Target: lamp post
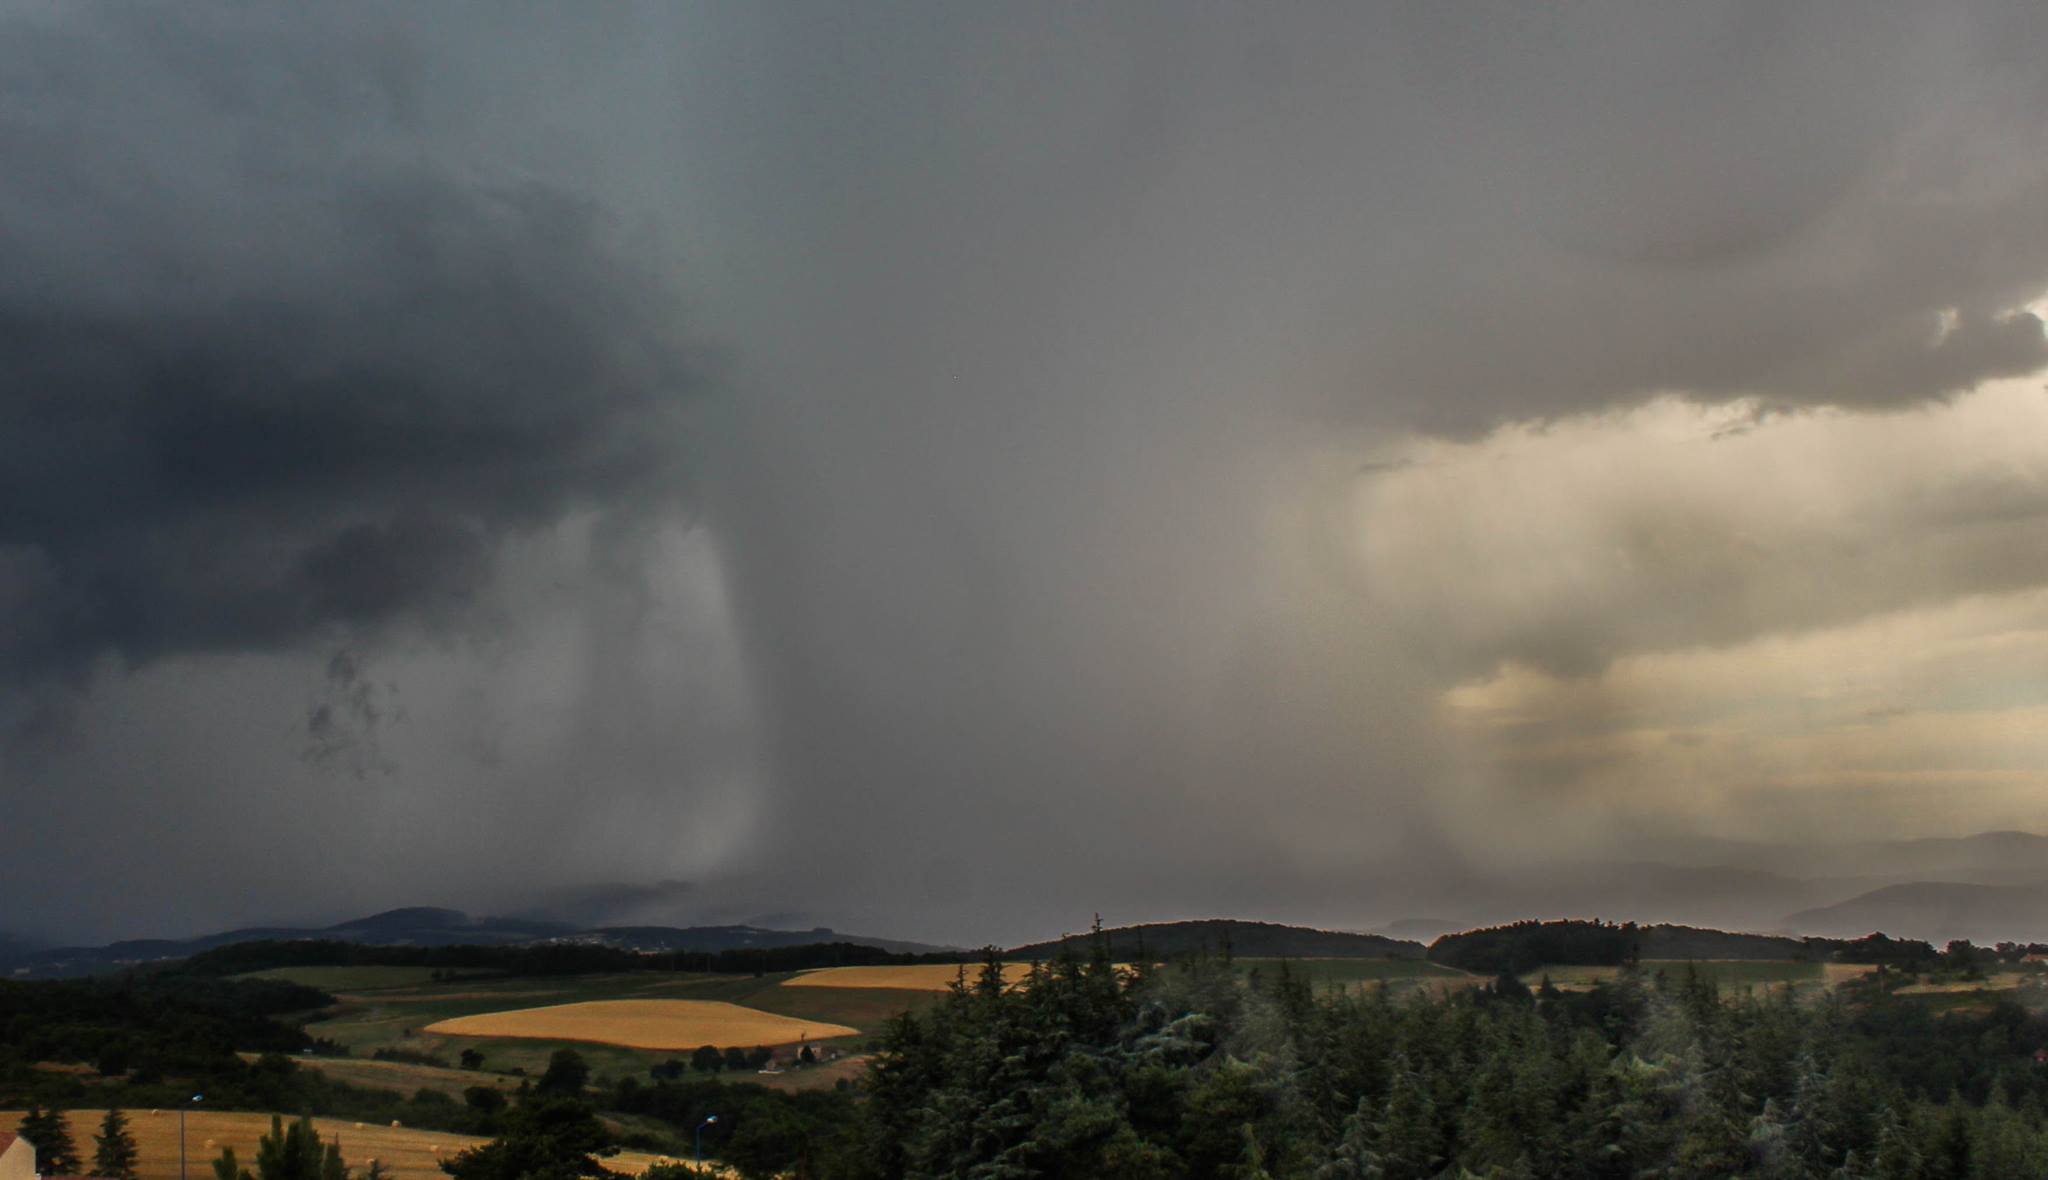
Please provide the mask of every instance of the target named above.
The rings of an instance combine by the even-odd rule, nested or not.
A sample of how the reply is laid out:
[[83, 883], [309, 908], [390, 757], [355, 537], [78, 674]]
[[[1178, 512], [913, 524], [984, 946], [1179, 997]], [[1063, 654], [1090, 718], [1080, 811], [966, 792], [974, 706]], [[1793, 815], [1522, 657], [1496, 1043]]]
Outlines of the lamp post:
[[717, 1124], [718, 1116], [714, 1114], [709, 1116], [698, 1125], [695, 1131], [695, 1166], [701, 1170], [702, 1158], [702, 1133], [705, 1127]]
[[203, 1099], [203, 1094], [194, 1094], [188, 1101], [179, 1107], [179, 1122], [180, 1180], [186, 1180], [186, 1130], [185, 1119], [186, 1113], [190, 1106], [199, 1102]]

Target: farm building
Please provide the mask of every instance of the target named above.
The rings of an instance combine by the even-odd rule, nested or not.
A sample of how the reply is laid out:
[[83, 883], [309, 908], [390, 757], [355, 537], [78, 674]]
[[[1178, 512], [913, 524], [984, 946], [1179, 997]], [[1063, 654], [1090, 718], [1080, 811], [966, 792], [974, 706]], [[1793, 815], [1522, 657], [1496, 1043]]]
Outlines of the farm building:
[[0, 1180], [36, 1180], [36, 1157], [33, 1144], [10, 1132], [0, 1132]]

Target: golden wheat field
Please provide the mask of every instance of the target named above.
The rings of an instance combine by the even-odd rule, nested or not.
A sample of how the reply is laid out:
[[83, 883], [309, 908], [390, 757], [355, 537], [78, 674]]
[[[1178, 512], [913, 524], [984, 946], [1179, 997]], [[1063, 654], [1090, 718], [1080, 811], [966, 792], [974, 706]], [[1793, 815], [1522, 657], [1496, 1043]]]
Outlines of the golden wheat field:
[[[324, 1140], [338, 1140], [346, 1163], [354, 1170], [376, 1158], [398, 1180], [444, 1180], [439, 1161], [487, 1140], [481, 1137], [316, 1117], [315, 1125]], [[251, 1166], [260, 1136], [269, 1132], [272, 1116], [264, 1113], [216, 1111], [201, 1108], [186, 1114], [186, 1174], [194, 1180], [212, 1180], [211, 1164], [225, 1146], [233, 1146], [244, 1166]], [[138, 1150], [138, 1180], [179, 1180], [179, 1121], [176, 1111], [126, 1110]], [[104, 1110], [84, 1109], [67, 1112], [71, 1134], [89, 1168], [93, 1147], [92, 1137], [99, 1129]], [[627, 1152], [606, 1161], [608, 1167], [636, 1175], [645, 1171], [660, 1157], [644, 1152]], [[18, 1127], [23, 1112], [0, 1112], [0, 1129]]]
[[660, 999], [590, 1001], [455, 1017], [426, 1026], [426, 1033], [456, 1036], [528, 1038], [590, 1042], [653, 1050], [685, 1050], [705, 1046], [769, 1046], [855, 1035], [860, 1031], [847, 1026], [785, 1017], [722, 1001]]

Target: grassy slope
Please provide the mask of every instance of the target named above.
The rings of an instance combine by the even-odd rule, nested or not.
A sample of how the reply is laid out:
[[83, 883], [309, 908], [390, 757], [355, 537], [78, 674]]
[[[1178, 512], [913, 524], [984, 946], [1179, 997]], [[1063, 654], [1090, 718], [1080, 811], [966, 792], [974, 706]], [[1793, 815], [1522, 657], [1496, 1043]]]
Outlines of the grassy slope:
[[[1673, 979], [1680, 979], [1690, 970], [1725, 990], [1775, 986], [1788, 983], [1803, 987], [1825, 986], [1825, 965], [1816, 962], [1755, 960], [1644, 960], [1640, 967], [1647, 976], [1662, 970]], [[1590, 988], [1597, 981], [1614, 979], [1622, 969], [1616, 966], [1551, 965], [1524, 974], [1520, 977], [1531, 987], [1537, 987], [1546, 975], [1555, 986], [1567, 990]]]
[[[345, 1058], [311, 1058], [300, 1059], [302, 1068], [312, 1069], [334, 1080], [365, 1088], [393, 1090], [408, 1096], [422, 1089], [437, 1091], [459, 1100], [470, 1087], [486, 1086], [509, 1092], [516, 1090], [519, 1078], [482, 1070], [475, 1071], [398, 1062]], [[244, 1060], [253, 1060], [256, 1054], [243, 1053]]]
[[1468, 972], [1419, 959], [1318, 958], [1292, 959], [1264, 958], [1238, 958], [1234, 962], [1242, 973], [1256, 970], [1269, 977], [1277, 973], [1283, 964], [1296, 978], [1305, 978], [1319, 990], [1384, 982], [1396, 987], [1431, 980], [1457, 981], [1474, 979]]
[[[302, 966], [275, 968], [233, 977], [243, 979], [278, 979], [337, 993], [427, 986], [435, 983], [434, 976], [440, 969], [422, 966], [355, 965], [351, 966]], [[481, 975], [491, 975], [497, 972], [474, 972]], [[472, 979], [469, 983], [484, 982]]]

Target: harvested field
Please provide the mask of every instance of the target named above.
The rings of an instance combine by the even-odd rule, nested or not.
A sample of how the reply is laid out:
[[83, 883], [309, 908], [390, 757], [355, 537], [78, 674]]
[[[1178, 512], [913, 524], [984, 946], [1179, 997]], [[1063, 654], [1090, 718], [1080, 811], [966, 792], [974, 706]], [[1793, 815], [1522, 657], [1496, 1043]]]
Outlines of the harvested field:
[[[900, 990], [942, 992], [948, 990], [965, 969], [967, 982], [971, 985], [980, 976], [981, 966], [973, 964], [917, 964], [913, 965], [835, 967], [804, 972], [784, 982], [783, 987], [808, 987]], [[1015, 985], [1029, 976], [1030, 964], [1012, 963], [1004, 966], [1005, 983]]]
[[[488, 1141], [481, 1137], [316, 1117], [315, 1125], [324, 1140], [339, 1139], [346, 1163], [356, 1170], [377, 1159], [398, 1180], [446, 1180], [438, 1161]], [[185, 1121], [188, 1177], [211, 1177], [210, 1165], [225, 1146], [233, 1146], [245, 1166], [253, 1163], [259, 1137], [269, 1132], [271, 1116], [266, 1113], [199, 1110], [188, 1112]], [[127, 1110], [138, 1149], [138, 1180], [176, 1180], [179, 1175], [179, 1120], [176, 1110]], [[104, 1110], [88, 1109], [68, 1111], [67, 1117], [74, 1141], [83, 1147], [88, 1159]], [[660, 1158], [646, 1152], [628, 1152], [606, 1161], [608, 1167], [638, 1175]], [[19, 1124], [23, 1112], [0, 1112], [0, 1125], [10, 1129]]]
[[435, 1035], [580, 1041], [653, 1050], [685, 1050], [705, 1046], [769, 1046], [855, 1035], [860, 1031], [847, 1026], [785, 1017], [721, 1001], [664, 999], [591, 1001], [455, 1017], [428, 1025], [424, 1031]]

